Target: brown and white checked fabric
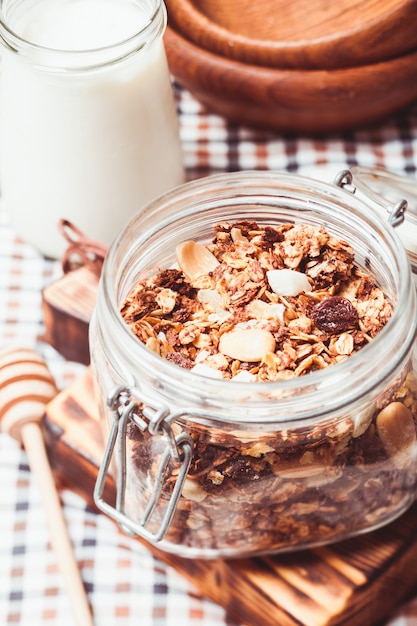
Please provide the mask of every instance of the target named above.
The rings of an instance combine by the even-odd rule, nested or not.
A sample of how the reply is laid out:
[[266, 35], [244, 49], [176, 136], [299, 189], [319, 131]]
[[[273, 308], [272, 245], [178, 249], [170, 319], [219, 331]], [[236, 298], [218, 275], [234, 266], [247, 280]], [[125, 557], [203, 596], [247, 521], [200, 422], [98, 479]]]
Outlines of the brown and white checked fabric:
[[[110, 520], [89, 510], [82, 499], [68, 491], [63, 493], [64, 512], [70, 536], [92, 608], [96, 626], [163, 626], [233, 626], [222, 608], [206, 600], [179, 574], [156, 559], [136, 540], [121, 535]], [[49, 541], [45, 514], [35, 482], [29, 470], [25, 454], [14, 440], [0, 433], [0, 625], [39, 626], [44, 625], [73, 626], [73, 620], [61, 577]], [[59, 388], [64, 388], [83, 372], [84, 366], [66, 362], [50, 347], [42, 343], [41, 289], [60, 274], [60, 263], [44, 259], [28, 245], [18, 239], [10, 226], [7, 214], [0, 211], [0, 348], [21, 345], [35, 349], [44, 357], [55, 377]]]
[[[185, 164], [189, 180], [219, 172], [255, 169], [279, 170], [303, 173], [330, 182], [339, 170], [353, 165], [376, 166], [412, 176], [417, 173], [417, 105], [371, 129], [341, 133], [321, 138], [288, 137], [265, 131], [255, 131], [233, 126], [221, 118], [207, 113], [189, 93], [174, 85], [179, 117]], [[121, 535], [105, 516], [93, 513], [78, 496], [68, 491], [63, 494], [64, 511], [77, 558], [93, 610], [95, 626], [233, 626], [232, 622], [220, 607], [205, 599], [176, 572], [153, 557], [139, 542]], [[46, 523], [38, 492], [28, 468], [25, 454], [6, 434], [0, 437], [0, 625], [38, 626], [43, 625], [72, 626], [73, 622], [59, 572], [49, 544]], [[61, 263], [44, 259], [14, 232], [4, 211], [0, 211], [0, 349], [7, 345], [22, 345], [38, 350], [46, 360], [60, 388], [65, 387], [83, 372], [83, 366], [67, 362], [42, 341], [43, 332], [41, 304], [41, 289], [61, 274]], [[417, 588], [414, 599], [387, 618], [385, 626], [417, 626]]]

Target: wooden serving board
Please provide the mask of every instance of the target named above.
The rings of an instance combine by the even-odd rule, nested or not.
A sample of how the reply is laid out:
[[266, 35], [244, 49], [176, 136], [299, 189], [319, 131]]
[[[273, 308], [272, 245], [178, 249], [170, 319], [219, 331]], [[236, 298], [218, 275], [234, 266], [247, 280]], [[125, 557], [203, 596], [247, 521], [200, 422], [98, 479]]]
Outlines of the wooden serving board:
[[[417, 504], [399, 519], [387, 527], [335, 545], [298, 553], [237, 560], [191, 560], [164, 553], [152, 546], [147, 546], [154, 554], [193, 582], [205, 596], [222, 605], [235, 621], [252, 626], [366, 626], [375, 626], [384, 622], [391, 611], [404, 600], [417, 584]], [[92, 495], [98, 468], [104, 449], [90, 369], [87, 368], [86, 374], [57, 396], [47, 407], [43, 423], [50, 460], [59, 485], [70, 488], [83, 496], [94, 507]], [[105, 496], [109, 502], [114, 498], [114, 484], [109, 479]]]
[[90, 360], [88, 341], [88, 330], [89, 324], [96, 300], [99, 278], [98, 274], [87, 267], [80, 267], [79, 269], [66, 273], [63, 277], [46, 286], [42, 294], [42, 305], [45, 328], [44, 340], [58, 350], [67, 360], [74, 361], [88, 365]]

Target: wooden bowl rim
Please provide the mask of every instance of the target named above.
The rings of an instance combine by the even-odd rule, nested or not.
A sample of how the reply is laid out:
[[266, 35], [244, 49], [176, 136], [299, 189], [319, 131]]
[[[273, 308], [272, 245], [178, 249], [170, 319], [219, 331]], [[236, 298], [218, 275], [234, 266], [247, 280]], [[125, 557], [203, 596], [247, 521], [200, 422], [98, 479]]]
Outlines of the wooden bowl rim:
[[416, 75], [417, 61], [417, 49], [394, 59], [365, 66], [327, 70], [318, 69], [308, 70], [277, 69], [261, 67], [224, 58], [198, 47], [168, 26], [165, 37], [165, 43], [170, 70], [175, 79], [212, 111], [238, 124], [265, 129], [316, 135], [370, 124], [417, 100], [417, 82], [410, 80]]
[[[417, 10], [415, 20], [409, 20], [409, 6], [415, 4], [415, 0], [404, 0], [395, 12], [382, 12], [378, 19], [369, 20], [356, 29], [337, 32], [313, 39], [294, 41], [266, 40], [245, 36], [227, 29], [213, 21], [196, 7], [193, 0], [166, 0], [169, 24], [181, 35], [199, 47], [230, 59], [265, 67], [297, 69], [332, 69], [373, 63], [389, 59], [410, 52], [417, 44]], [[381, 38], [381, 32], [390, 35]], [[377, 5], [383, 6], [384, 2]]]

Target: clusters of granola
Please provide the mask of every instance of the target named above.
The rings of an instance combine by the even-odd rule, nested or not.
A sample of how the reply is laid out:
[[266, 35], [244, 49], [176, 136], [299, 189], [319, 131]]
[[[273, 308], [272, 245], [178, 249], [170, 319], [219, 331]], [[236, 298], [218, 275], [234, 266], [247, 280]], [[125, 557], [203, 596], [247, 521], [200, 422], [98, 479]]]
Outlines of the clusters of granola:
[[271, 381], [297, 376], [334, 364], [359, 350], [381, 331], [393, 311], [390, 302], [372, 279], [355, 265], [353, 251], [348, 243], [331, 237], [322, 226], [293, 225], [289, 224], [261, 228], [254, 222], [243, 221], [234, 224], [220, 223], [215, 228], [215, 236], [211, 244], [205, 247], [189, 240], [177, 248], [178, 269], [164, 269], [150, 279], [137, 285], [127, 298], [122, 309], [123, 318], [137, 337], [158, 355], [182, 367], [204, 375], [238, 380]]
[[[178, 268], [163, 270], [135, 287], [123, 304], [122, 315], [134, 333], [153, 351], [181, 367], [206, 375], [232, 380], [275, 381], [304, 375], [339, 362], [362, 348], [378, 334], [392, 314], [392, 304], [373, 279], [355, 264], [353, 251], [348, 243], [331, 237], [323, 227], [287, 224], [260, 228], [256, 223], [244, 221], [232, 224], [218, 223], [211, 244], [204, 246], [189, 240], [177, 248]], [[417, 481], [417, 386], [410, 361], [374, 400], [353, 411], [348, 407], [343, 408], [339, 419], [310, 426], [252, 432], [237, 424], [217, 428], [184, 420], [172, 426], [188, 433], [194, 442], [192, 459], [179, 504], [166, 538], [173, 544], [224, 554], [271, 552], [309, 546], [343, 538], [388, 521], [411, 504]], [[165, 443], [131, 423], [128, 429], [127, 513], [137, 519], [149, 503]], [[153, 515], [154, 524], [161, 520], [178, 472], [174, 465], [167, 474], [160, 502]]]
[[[417, 472], [417, 380], [409, 371], [392, 389], [389, 395], [380, 397], [380, 402], [368, 407], [360, 428], [355, 432], [354, 416], [347, 413], [339, 421], [308, 428], [295, 428], [291, 431], [252, 432], [208, 427], [198, 424], [181, 423], [181, 428], [190, 434], [194, 443], [192, 460], [176, 513], [166, 538], [173, 546], [190, 548], [199, 555], [245, 555], [301, 549], [346, 538], [389, 522], [412, 504], [416, 490]], [[128, 457], [126, 514], [137, 522], [151, 500], [161, 456], [166, 445], [147, 432], [142, 433], [132, 421], [128, 429]], [[153, 515], [151, 530], [156, 531], [163, 517], [177, 477], [178, 468], [173, 464], [166, 476], [161, 500]]]

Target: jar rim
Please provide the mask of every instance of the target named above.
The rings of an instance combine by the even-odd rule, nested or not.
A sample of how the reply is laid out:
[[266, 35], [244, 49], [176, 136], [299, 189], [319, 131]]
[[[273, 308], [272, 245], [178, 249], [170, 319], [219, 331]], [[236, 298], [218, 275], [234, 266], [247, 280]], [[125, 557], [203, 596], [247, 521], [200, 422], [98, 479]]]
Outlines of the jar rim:
[[81, 71], [98, 69], [104, 66], [122, 61], [150, 45], [164, 34], [167, 23], [167, 17], [166, 8], [163, 0], [134, 0], [134, 3], [149, 9], [149, 15], [147, 21], [132, 35], [112, 44], [84, 49], [64, 49], [49, 47], [32, 42], [17, 33], [9, 24], [7, 13], [7, 0], [0, 0], [0, 41], [6, 49], [26, 58], [39, 69]]
[[[321, 396], [314, 413], [315, 418], [329, 410], [329, 403], [337, 401], [338, 411], [344, 400], [333, 392], [350, 376], [358, 377], [361, 384], [357, 399], [367, 393], [374, 385], [372, 373], [380, 362], [389, 332], [391, 337], [402, 335], [403, 340], [391, 363], [383, 363], [386, 375], [396, 369], [416, 336], [415, 289], [411, 287], [411, 271], [406, 253], [394, 229], [375, 212], [367, 213], [366, 219], [379, 233], [383, 233], [389, 243], [398, 273], [398, 298], [391, 317], [380, 333], [359, 352], [339, 363], [303, 376], [283, 381], [251, 382], [249, 386], [250, 393], [248, 398], [248, 383], [235, 381], [211, 379], [189, 371], [184, 370], [153, 353], [134, 335], [123, 319], [116, 305], [117, 300], [112, 279], [118, 261], [125, 268], [126, 259], [139, 244], [135, 241], [130, 249], [124, 249], [124, 239], [143, 218], [156, 222], [164, 213], [161, 207], [166, 208], [172, 202], [192, 198], [197, 209], [202, 195], [212, 193], [221, 185], [246, 191], [253, 185], [261, 184], [266, 188], [276, 191], [287, 182], [294, 184], [302, 191], [309, 189], [322, 194], [332, 201], [337, 199], [354, 206], [357, 211], [365, 206], [362, 202], [336, 186], [292, 173], [247, 171], [214, 175], [186, 183], [151, 202], [141, 214], [137, 214], [116, 239], [110, 248], [105, 261], [100, 285], [105, 303], [116, 329], [121, 332], [131, 361], [141, 362], [145, 359], [156, 372], [161, 390], [167, 382], [174, 383], [180, 394], [192, 396], [198, 388], [203, 391], [203, 396], [216, 404], [216, 411], [222, 413], [221, 421], [230, 421], [221, 405], [226, 398], [241, 405], [244, 401], [248, 420], [259, 424], [279, 421], [276, 416], [268, 416], [273, 398], [290, 409], [299, 399], [300, 389], [313, 391]], [[311, 418], [311, 406], [308, 411], [299, 411], [297, 419], [305, 420]], [[369, 381], [360, 379], [369, 367]], [[150, 234], [146, 229], [140, 233], [143, 240]], [[258, 415], [255, 421], [250, 413], [255, 410]], [[180, 389], [184, 377], [186, 389]], [[351, 399], [345, 399], [346, 405], [351, 403]], [[410, 325], [404, 329], [404, 322]], [[246, 421], [241, 411], [242, 421]], [[408, 321], [403, 318], [408, 315]]]

